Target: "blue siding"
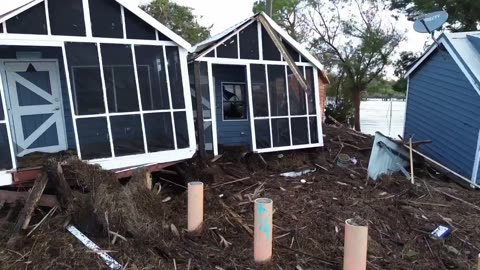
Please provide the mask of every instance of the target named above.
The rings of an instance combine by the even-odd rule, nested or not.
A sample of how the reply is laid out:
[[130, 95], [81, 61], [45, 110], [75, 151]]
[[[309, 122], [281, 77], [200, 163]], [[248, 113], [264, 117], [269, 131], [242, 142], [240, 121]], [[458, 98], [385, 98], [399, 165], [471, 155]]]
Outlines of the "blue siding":
[[423, 145], [420, 149], [423, 153], [469, 179], [472, 177], [472, 173], [480, 125], [480, 97], [453, 59], [446, 50], [440, 49], [433, 53], [410, 77], [405, 129], [405, 138], [412, 136], [414, 140], [433, 140], [432, 144]]
[[[246, 83], [246, 66], [241, 66], [213, 65], [213, 72], [215, 87], [216, 109], [217, 125], [218, 143], [226, 145], [251, 145], [251, 133], [250, 122], [249, 120], [239, 121], [223, 121], [223, 114], [222, 103], [223, 99], [221, 85], [222, 82], [231, 82]], [[246, 96], [247, 105], [248, 103], [248, 96]]]
[[9, 59], [16, 59], [16, 52], [22, 51], [29, 52], [40, 52], [43, 59], [57, 59], [59, 67], [59, 73], [61, 85], [62, 97], [65, 120], [65, 124], [67, 139], [68, 149], [76, 149], [75, 136], [73, 127], [72, 116], [70, 106], [68, 91], [65, 73], [65, 69], [63, 63], [63, 59], [62, 52], [61, 48], [36, 47], [18, 46], [0, 46], [0, 58]]

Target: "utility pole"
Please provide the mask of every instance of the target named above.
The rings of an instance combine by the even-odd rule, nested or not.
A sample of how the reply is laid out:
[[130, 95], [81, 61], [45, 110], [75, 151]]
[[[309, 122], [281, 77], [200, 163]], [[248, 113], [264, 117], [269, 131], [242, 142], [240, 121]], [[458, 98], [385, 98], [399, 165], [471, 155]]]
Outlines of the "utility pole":
[[266, 12], [268, 15], [268, 16], [272, 17], [273, 13], [273, 0], [266, 0]]

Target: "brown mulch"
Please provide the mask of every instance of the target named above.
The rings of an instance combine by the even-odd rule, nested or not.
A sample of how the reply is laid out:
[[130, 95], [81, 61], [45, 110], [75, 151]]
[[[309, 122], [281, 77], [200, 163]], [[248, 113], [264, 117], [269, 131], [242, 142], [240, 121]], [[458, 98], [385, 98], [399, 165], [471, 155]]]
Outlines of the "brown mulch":
[[[77, 186], [75, 193], [75, 207], [71, 223], [128, 269], [175, 269], [174, 263], [178, 269], [225, 269], [342, 269], [344, 225], [346, 219], [360, 217], [369, 223], [368, 269], [475, 269], [480, 246], [479, 210], [441, 193], [447, 193], [474, 204], [480, 204], [480, 193], [445, 180], [429, 168], [416, 168], [416, 184], [412, 185], [401, 175], [388, 176], [376, 182], [366, 180], [369, 151], [359, 150], [347, 144], [362, 148], [371, 147], [372, 137], [362, 138], [340, 128], [325, 127], [325, 148], [258, 155], [230, 150], [206, 169], [200, 170], [194, 160], [183, 170], [187, 172], [186, 181], [200, 179], [206, 183], [205, 198], [205, 224], [200, 235], [189, 235], [186, 231], [186, 195], [180, 187], [162, 181], [162, 192], [158, 195], [144, 188], [142, 172], [138, 172], [129, 182], [120, 182], [110, 173], [78, 161], [71, 161], [64, 168], [66, 178]], [[10, 207], [5, 206], [0, 212], [0, 269], [106, 269], [104, 263], [64, 229], [65, 215], [58, 212], [43, 223], [17, 250], [5, 248], [14, 219], [10, 216], [9, 221], [5, 218]], [[253, 200], [260, 197], [270, 197], [274, 203], [274, 256], [271, 266], [257, 267], [253, 262], [252, 238], [231, 213], [238, 214], [244, 223], [253, 228]], [[336, 167], [334, 161], [340, 151], [359, 161], [348, 170]], [[439, 225], [448, 225], [453, 231], [445, 240], [433, 240], [429, 234]], [[297, 178], [280, 177], [279, 173], [316, 168], [316, 172]], [[31, 224], [37, 223], [49, 209], [38, 209]], [[112, 243], [114, 235], [107, 232], [112, 231], [125, 237], [127, 241], [118, 238]], [[220, 184], [246, 177], [250, 179], [226, 185]]]

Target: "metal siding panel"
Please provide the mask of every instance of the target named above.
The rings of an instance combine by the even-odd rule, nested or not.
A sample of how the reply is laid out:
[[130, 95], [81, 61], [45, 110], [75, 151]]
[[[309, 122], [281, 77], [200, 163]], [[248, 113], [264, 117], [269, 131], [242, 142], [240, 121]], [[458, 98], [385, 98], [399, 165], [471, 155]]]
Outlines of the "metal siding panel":
[[420, 150], [425, 154], [468, 178], [471, 177], [480, 123], [480, 97], [450, 55], [445, 50], [434, 52], [427, 60], [414, 74], [410, 79], [410, 84], [405, 126], [405, 139], [413, 135], [415, 140], [433, 140], [432, 144], [423, 145]]

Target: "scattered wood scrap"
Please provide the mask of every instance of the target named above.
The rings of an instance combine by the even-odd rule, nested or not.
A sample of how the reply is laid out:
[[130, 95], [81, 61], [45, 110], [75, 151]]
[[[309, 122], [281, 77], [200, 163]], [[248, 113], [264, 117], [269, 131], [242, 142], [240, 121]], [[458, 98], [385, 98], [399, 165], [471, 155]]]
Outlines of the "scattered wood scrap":
[[[5, 203], [8, 204], [13, 204], [20, 201], [26, 201], [26, 200], [30, 194], [29, 192], [18, 192], [14, 191], [0, 190], [0, 201]], [[54, 195], [49, 195], [43, 194], [40, 198], [37, 204], [40, 206], [52, 208], [60, 205], [59, 204], [59, 203], [56, 196]]]

